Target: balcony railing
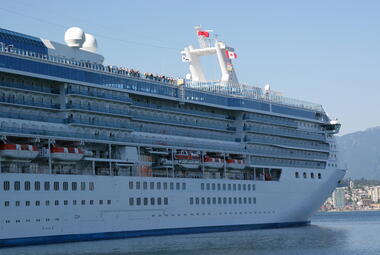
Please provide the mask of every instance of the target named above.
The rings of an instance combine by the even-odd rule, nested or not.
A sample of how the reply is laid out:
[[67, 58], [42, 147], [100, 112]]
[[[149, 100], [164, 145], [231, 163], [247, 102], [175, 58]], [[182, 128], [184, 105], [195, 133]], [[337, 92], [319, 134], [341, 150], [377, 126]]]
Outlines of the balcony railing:
[[18, 119], [36, 121], [48, 122], [57, 123], [64, 123], [64, 119], [60, 118], [53, 117], [41, 115], [32, 114], [28, 113], [29, 114], [24, 113], [10, 112], [0, 112], [0, 117], [5, 118]]
[[104, 92], [94, 92], [70, 88], [68, 89], [67, 90], [67, 94], [72, 94], [88, 96], [92, 97], [103, 98], [113, 100], [122, 101], [128, 103], [132, 103], [132, 100], [127, 96], [122, 96], [112, 95], [108, 93]]
[[227, 126], [224, 128], [219, 124], [210, 123], [210, 124], [198, 122], [187, 120], [184, 119], [180, 120], [174, 118], [170, 118], [163, 116], [142, 115], [133, 114], [133, 119], [139, 120], [152, 121], [171, 124], [182, 125], [192, 127], [196, 127], [209, 129], [221, 131], [232, 131], [227, 129]]
[[281, 119], [267, 118], [255, 115], [249, 115], [251, 116], [247, 116], [243, 119], [248, 120], [250, 120], [265, 123], [279, 125], [293, 127], [297, 128], [298, 126], [298, 124], [294, 121], [283, 119]]
[[38, 102], [28, 99], [22, 100], [14, 98], [7, 96], [9, 97], [0, 97], [0, 102], [3, 103], [18, 105], [23, 105], [28, 106], [45, 108], [52, 109], [59, 109], [61, 105], [57, 104], [47, 103]]
[[89, 106], [87, 106], [79, 104], [66, 104], [66, 108], [69, 109], [75, 109], [89, 111], [97, 112], [114, 114], [126, 116], [130, 117], [130, 112], [129, 110], [125, 110], [108, 107]]
[[66, 123], [71, 124], [76, 124], [103, 127], [109, 128], [122, 129], [128, 131], [133, 131], [131, 128], [131, 126], [122, 122], [111, 122], [88, 119], [70, 118], [69, 117], [66, 121]]
[[329, 155], [328, 153], [324, 153], [312, 152], [303, 153], [302, 151], [274, 151], [262, 149], [255, 148], [246, 150], [256, 155], [267, 156], [277, 157], [281, 158], [298, 159], [302, 159], [321, 160], [327, 160]]
[[0, 86], [6, 87], [19, 89], [31, 91], [46, 93], [51, 94], [59, 94], [59, 90], [43, 86], [34, 85], [21, 83], [14, 82], [0, 81]]
[[252, 126], [243, 128], [247, 131], [255, 132], [260, 133], [274, 135], [284, 136], [298, 138], [302, 138], [312, 140], [323, 141], [327, 140], [324, 134], [310, 133], [303, 131], [295, 130], [287, 129], [289, 130], [281, 129], [277, 129], [273, 127], [259, 127]]
[[134, 101], [133, 104], [134, 105], [149, 108], [160, 110], [176, 112], [188, 114], [193, 115], [198, 115], [210, 118], [222, 119], [225, 120], [228, 118], [226, 115], [208, 112], [201, 111], [197, 110], [193, 110], [181, 108], [166, 106], [160, 106], [153, 104], [141, 102]]
[[257, 137], [252, 137], [248, 136], [245, 140], [246, 142], [263, 144], [272, 145], [281, 145], [290, 147], [301, 148], [313, 149], [318, 150], [329, 151], [329, 145], [327, 144], [316, 144], [311, 142], [291, 141], [275, 137], [271, 138]]

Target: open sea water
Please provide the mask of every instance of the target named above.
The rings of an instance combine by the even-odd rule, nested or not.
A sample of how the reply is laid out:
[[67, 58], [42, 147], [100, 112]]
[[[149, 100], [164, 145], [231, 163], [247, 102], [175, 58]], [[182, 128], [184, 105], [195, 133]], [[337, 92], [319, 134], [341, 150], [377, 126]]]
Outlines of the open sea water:
[[0, 249], [0, 255], [78, 255], [149, 254], [153, 255], [164, 254], [208, 255], [251, 254], [257, 255], [266, 254], [274, 255], [283, 254], [294, 254], [311, 255], [324, 254], [339, 255], [356, 254], [365, 255], [380, 254], [380, 211], [375, 211], [357, 212], [341, 212], [319, 213], [312, 218], [312, 225], [304, 227], [245, 231], [202, 234], [167, 236], [125, 239], [99, 241], [57, 244]]

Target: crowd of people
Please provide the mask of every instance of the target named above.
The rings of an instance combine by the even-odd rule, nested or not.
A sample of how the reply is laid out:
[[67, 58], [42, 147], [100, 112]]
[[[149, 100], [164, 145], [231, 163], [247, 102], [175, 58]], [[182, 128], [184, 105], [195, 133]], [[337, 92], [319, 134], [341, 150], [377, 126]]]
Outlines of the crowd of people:
[[147, 72], [145, 72], [142, 76], [140, 72], [140, 71], [123, 67], [118, 67], [110, 65], [106, 67], [106, 71], [119, 74], [122, 75], [131, 76], [129, 77], [143, 78], [160, 82], [168, 83], [173, 85], [177, 84], [177, 79], [163, 75], [154, 74]]

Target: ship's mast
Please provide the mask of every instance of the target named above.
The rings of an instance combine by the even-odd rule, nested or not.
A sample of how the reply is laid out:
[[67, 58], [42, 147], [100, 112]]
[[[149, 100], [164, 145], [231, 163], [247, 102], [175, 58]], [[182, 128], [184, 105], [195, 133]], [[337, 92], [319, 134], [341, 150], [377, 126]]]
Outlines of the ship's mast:
[[214, 31], [210, 30], [202, 30], [201, 26], [194, 27], [200, 47], [197, 49], [190, 45], [186, 47], [181, 52], [183, 61], [189, 63], [189, 67], [191, 75], [191, 79], [194, 81], [207, 82], [207, 80], [204, 74], [203, 69], [201, 65], [200, 58], [202, 56], [212, 55], [216, 55], [217, 57], [222, 75], [221, 80], [222, 83], [232, 82], [233, 83], [239, 83], [232, 63], [232, 59], [237, 58], [237, 56], [232, 47], [227, 46], [227, 44], [218, 40], [214, 34], [214, 44], [212, 47], [212, 41], [210, 37]]

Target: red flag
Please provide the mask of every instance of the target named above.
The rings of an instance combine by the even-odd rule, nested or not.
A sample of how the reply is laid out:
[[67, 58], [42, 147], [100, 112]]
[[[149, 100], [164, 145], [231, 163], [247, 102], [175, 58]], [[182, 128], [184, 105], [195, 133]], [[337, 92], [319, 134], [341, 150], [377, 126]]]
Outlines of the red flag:
[[232, 59], [236, 59], [237, 58], [237, 54], [233, 52], [231, 52], [227, 50], [226, 49], [226, 54], [227, 58]]
[[209, 32], [205, 31], [198, 31], [198, 36], [210, 37], [209, 36]]

